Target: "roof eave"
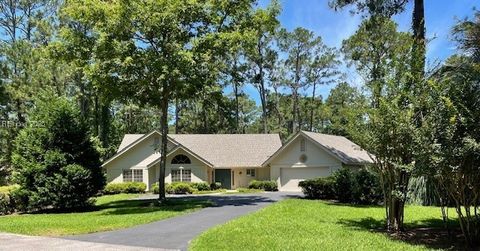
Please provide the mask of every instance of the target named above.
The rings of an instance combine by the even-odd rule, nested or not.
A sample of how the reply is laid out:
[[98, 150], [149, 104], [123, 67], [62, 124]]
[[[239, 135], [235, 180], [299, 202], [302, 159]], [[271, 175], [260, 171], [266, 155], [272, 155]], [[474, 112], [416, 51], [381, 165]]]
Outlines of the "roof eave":
[[[138, 139], [128, 145], [104, 162], [101, 166], [103, 168], [112, 161], [129, 150], [142, 141], [147, 138], [151, 135], [155, 133], [156, 133], [160, 135], [162, 134], [156, 130], [153, 130], [153, 131], [149, 133], [144, 135]], [[167, 139], [171, 141], [173, 143], [177, 145], [178, 145], [178, 142], [174, 140], [170, 137], [167, 134]]]

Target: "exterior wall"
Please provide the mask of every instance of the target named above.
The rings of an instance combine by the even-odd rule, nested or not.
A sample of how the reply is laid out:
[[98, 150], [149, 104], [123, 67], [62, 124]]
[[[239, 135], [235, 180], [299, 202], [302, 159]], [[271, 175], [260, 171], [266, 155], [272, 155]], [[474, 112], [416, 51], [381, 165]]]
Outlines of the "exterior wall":
[[159, 172], [159, 164], [156, 164], [148, 169], [148, 173], [149, 183], [147, 183], [147, 187], [150, 191], [150, 189], [156, 182], [158, 182]]
[[270, 180], [270, 167], [265, 167], [263, 168], [257, 168], [256, 171], [256, 179], [259, 180]]
[[[146, 158], [151, 155], [155, 152], [154, 143], [154, 138], [160, 136], [153, 134], [147, 138], [140, 142], [132, 148], [128, 150], [123, 154], [119, 156], [113, 160], [104, 167], [106, 171], [107, 182], [111, 182], [116, 183], [123, 182], [123, 169], [143, 169], [143, 182], [147, 185], [147, 189], [151, 187], [151, 180], [149, 177], [150, 171], [144, 167], [138, 167], [136, 166]], [[173, 147], [173, 144], [169, 143], [169, 147]]]
[[[323, 169], [328, 168], [328, 173], [331, 174], [335, 170], [341, 168], [342, 164], [340, 161], [308, 139], [305, 138], [305, 151], [301, 152], [300, 145], [301, 140], [305, 136], [300, 135], [285, 148], [270, 164], [270, 179], [276, 180], [280, 189], [281, 183], [281, 168], [289, 168], [293, 169], [298, 168], [321, 168]], [[299, 160], [304, 153], [306, 157], [306, 161], [303, 163]]]
[[[209, 182], [209, 177], [208, 172], [210, 168], [200, 161], [193, 156], [181, 149], [167, 157], [166, 174], [165, 183], [172, 183], [171, 170], [177, 170], [181, 167], [183, 167], [185, 171], [186, 169], [191, 170], [191, 182]], [[171, 164], [172, 159], [179, 154], [186, 155], [191, 160], [191, 164]], [[159, 178], [159, 170], [157, 176]]]
[[[152, 185], [158, 181], [159, 177], [159, 163], [147, 169], [146, 167], [137, 167], [138, 164], [154, 153], [154, 138], [159, 136], [154, 134], [144, 140], [126, 152], [110, 162], [105, 167], [108, 183], [119, 183], [123, 182], [123, 170], [128, 169], [143, 169], [143, 181], [147, 186], [147, 192], [151, 189]], [[203, 181], [211, 183], [211, 174], [208, 174], [208, 167], [191, 155], [180, 149], [170, 156], [167, 157], [167, 162], [165, 182], [170, 183], [171, 181], [171, 175], [170, 171], [173, 169], [178, 169], [181, 165], [186, 169], [192, 170], [192, 174], [191, 178], [192, 182], [199, 182]], [[193, 164], [177, 165], [172, 165], [170, 164], [173, 157], [178, 154], [183, 154], [189, 157], [192, 163]], [[169, 142], [169, 148], [175, 146]]]
[[[247, 187], [252, 180], [269, 180], [270, 178], [270, 172], [269, 168], [234, 168], [230, 170], [233, 172], [232, 189]], [[254, 177], [250, 176], [247, 176], [247, 169], [255, 169], [255, 175]]]

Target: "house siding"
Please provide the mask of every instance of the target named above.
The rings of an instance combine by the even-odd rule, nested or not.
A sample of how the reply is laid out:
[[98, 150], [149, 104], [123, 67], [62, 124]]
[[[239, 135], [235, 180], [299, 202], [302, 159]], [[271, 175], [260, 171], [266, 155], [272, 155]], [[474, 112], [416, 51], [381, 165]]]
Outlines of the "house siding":
[[[318, 173], [322, 173], [322, 175], [326, 176], [330, 175], [333, 171], [342, 167], [342, 162], [308, 139], [301, 135], [295, 139], [275, 158], [274, 158], [270, 164], [270, 178], [278, 182], [279, 188], [282, 184], [281, 177], [281, 170], [286, 168], [290, 169], [294, 169], [298, 168], [300, 173], [301, 172], [307, 169], [299, 169], [301, 168], [319, 168]], [[305, 151], [301, 151], [301, 140], [305, 139]], [[300, 158], [304, 153], [307, 158], [304, 163], [300, 162]], [[313, 177], [305, 177], [308, 178], [315, 178]]]
[[[154, 183], [158, 182], [159, 176], [159, 163], [147, 169], [146, 167], [138, 167], [137, 165], [155, 152], [154, 143], [154, 138], [159, 135], [152, 135], [140, 142], [131, 149], [114, 159], [104, 167], [106, 171], [107, 181], [109, 183], [119, 183], [123, 182], [123, 170], [128, 169], [143, 169], [143, 181], [147, 186], [147, 191], [150, 191]], [[181, 165], [173, 165], [169, 164], [174, 156], [178, 154], [183, 154], [189, 157], [192, 163], [192, 164], [183, 165], [185, 169], [189, 169], [192, 170], [192, 176], [191, 178], [192, 182], [200, 182], [202, 181], [209, 182], [208, 170], [209, 168], [203, 163], [181, 149], [179, 149], [172, 155], [167, 157], [167, 162], [165, 182], [170, 184], [171, 180], [171, 169], [178, 169]], [[169, 148], [173, 148], [173, 144], [169, 142]]]
[[[208, 175], [208, 169], [210, 168], [196, 158], [182, 149], [179, 149], [174, 153], [167, 157], [166, 174], [165, 183], [172, 183], [171, 170], [177, 170], [182, 167], [186, 170], [191, 170], [191, 182], [209, 182]], [[191, 160], [191, 164], [171, 164], [172, 159], [179, 154], [182, 154], [186, 156]], [[159, 176], [158, 174], [157, 180]]]
[[[241, 188], [247, 188], [252, 180], [269, 180], [270, 178], [270, 168], [266, 167], [268, 168], [234, 168], [230, 170], [233, 172], [234, 178], [232, 186], [232, 189]], [[250, 176], [247, 176], [247, 169], [255, 169], [255, 175], [254, 177]]]
[[[117, 157], [103, 167], [106, 169], [107, 182], [118, 183], [123, 182], [123, 170], [128, 169], [143, 169], [143, 181], [147, 186], [147, 191], [151, 186], [151, 181], [149, 178], [149, 170], [145, 167], [138, 167], [137, 165], [141, 163], [146, 158], [150, 156], [155, 152], [154, 143], [154, 138], [158, 135], [152, 134], [141, 142], [134, 146], [121, 155]], [[169, 143], [169, 147], [173, 147], [173, 144]]]

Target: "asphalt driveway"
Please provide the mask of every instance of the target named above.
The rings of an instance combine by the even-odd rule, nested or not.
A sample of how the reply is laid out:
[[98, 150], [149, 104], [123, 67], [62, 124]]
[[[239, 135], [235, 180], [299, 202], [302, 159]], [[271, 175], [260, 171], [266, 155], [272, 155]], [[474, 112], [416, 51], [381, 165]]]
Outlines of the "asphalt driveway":
[[65, 237], [67, 239], [91, 242], [142, 247], [186, 250], [190, 241], [204, 231], [216, 225], [224, 223], [232, 219], [252, 212], [260, 209], [272, 203], [286, 198], [299, 197], [301, 193], [267, 192], [266, 193], [250, 194], [216, 195], [194, 196], [191, 198], [210, 199], [216, 206], [203, 209], [189, 214], [134, 227], [120, 230]]

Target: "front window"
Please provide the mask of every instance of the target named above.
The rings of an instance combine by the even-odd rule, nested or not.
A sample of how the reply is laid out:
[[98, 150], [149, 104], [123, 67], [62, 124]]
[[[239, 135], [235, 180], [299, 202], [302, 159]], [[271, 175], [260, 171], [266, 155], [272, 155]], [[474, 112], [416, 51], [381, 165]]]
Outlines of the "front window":
[[143, 182], [143, 170], [139, 169], [125, 169], [127, 170], [123, 170], [123, 182]]
[[133, 170], [133, 181], [136, 182], [143, 182], [143, 170], [140, 170], [136, 169], [138, 170]]
[[172, 178], [172, 182], [191, 182], [191, 170], [185, 169], [179, 169], [175, 170], [172, 170], [171, 172]]
[[191, 164], [191, 161], [186, 155], [180, 154], [178, 155], [177, 155], [172, 159], [171, 164]]
[[247, 169], [246, 172], [247, 176], [254, 177], [255, 177], [255, 169]]

